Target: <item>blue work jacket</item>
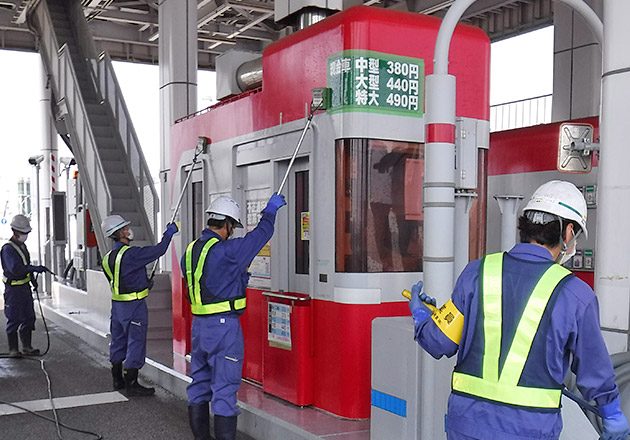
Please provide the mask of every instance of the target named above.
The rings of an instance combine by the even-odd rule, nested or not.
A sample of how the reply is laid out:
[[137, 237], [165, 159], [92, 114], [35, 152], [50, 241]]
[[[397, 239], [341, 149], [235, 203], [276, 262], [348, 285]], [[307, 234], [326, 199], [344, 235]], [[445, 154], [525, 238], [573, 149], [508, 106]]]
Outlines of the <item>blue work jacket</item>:
[[[122, 258], [120, 271], [121, 283], [128, 291], [135, 292], [139, 292], [145, 289], [149, 288], [149, 280], [147, 275], [146, 266], [153, 262], [166, 253], [172, 237], [165, 233], [158, 245], [141, 247], [131, 246], [125, 253]], [[119, 241], [114, 243], [113, 250], [117, 250], [125, 245]]]
[[[275, 218], [276, 214], [263, 210], [259, 224], [244, 236], [223, 241], [218, 234], [207, 228], [203, 230], [200, 240], [208, 240], [215, 237], [220, 240], [211, 247], [206, 259], [202, 277], [200, 281], [203, 290], [211, 293], [213, 297], [226, 300], [244, 296], [250, 275], [247, 269], [256, 256], [273, 235]], [[186, 273], [186, 255], [181, 258], [181, 267], [184, 278]], [[243, 314], [244, 309], [226, 313]]]
[[[577, 384], [583, 396], [588, 400], [594, 400], [603, 410], [619, 396], [612, 364], [600, 330], [598, 302], [593, 290], [583, 281], [572, 275], [557, 287], [555, 303], [549, 317], [544, 347], [531, 353], [527, 362], [539, 362], [544, 364], [551, 378], [559, 383], [563, 382], [570, 367], [577, 377]], [[504, 440], [557, 439], [563, 426], [560, 412], [542, 412], [454, 394], [449, 397], [447, 421], [448, 429], [469, 436], [481, 438], [500, 438]], [[457, 356], [458, 364], [464, 359], [473, 345], [473, 336], [479, 308], [480, 270], [482, 260], [477, 260], [468, 264], [458, 279], [451, 298], [454, 304], [465, 316], [463, 332], [459, 346], [445, 336], [430, 318], [416, 327], [415, 338], [422, 347], [435, 358]], [[515, 310], [522, 309], [540, 275], [534, 267], [553, 260], [550, 252], [542, 246], [526, 243], [519, 243], [511, 250], [503, 265], [504, 289], [512, 288], [511, 296], [517, 300], [511, 303], [503, 302], [504, 330], [515, 327], [516, 323], [510, 321], [520, 319], [520, 314]]]
[[[33, 271], [33, 267], [30, 263], [30, 255], [25, 244], [17, 241], [12, 238], [10, 240], [20, 248], [24, 254], [27, 264], [25, 264], [22, 258], [14, 247], [9, 243], [4, 244], [0, 252], [0, 257], [5, 277], [10, 281], [13, 280], [20, 280], [26, 278], [28, 274]], [[12, 288], [17, 286], [7, 286]]]

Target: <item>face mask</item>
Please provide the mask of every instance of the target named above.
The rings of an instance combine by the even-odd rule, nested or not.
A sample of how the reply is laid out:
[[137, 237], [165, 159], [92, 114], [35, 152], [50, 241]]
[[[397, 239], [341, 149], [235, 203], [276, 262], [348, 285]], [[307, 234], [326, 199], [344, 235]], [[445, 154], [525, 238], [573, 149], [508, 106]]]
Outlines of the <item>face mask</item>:
[[[573, 230], [572, 231], [573, 237], [570, 242], [566, 246], [563, 242], [563, 248], [566, 248], [561, 252], [560, 257], [558, 264], [563, 265], [566, 263], [575, 255], [577, 246], [577, 236]], [[569, 247], [571, 250], [567, 250]]]
[[564, 265], [566, 263], [575, 255], [576, 251], [576, 246], [573, 246], [571, 251], [565, 252], [562, 256], [559, 262], [560, 265]]
[[17, 241], [21, 242], [19, 243], [24, 243], [26, 240], [28, 236], [28, 234], [17, 234]]
[[134, 237], [133, 229], [129, 228], [128, 229], [127, 239], [130, 241], [133, 241]]

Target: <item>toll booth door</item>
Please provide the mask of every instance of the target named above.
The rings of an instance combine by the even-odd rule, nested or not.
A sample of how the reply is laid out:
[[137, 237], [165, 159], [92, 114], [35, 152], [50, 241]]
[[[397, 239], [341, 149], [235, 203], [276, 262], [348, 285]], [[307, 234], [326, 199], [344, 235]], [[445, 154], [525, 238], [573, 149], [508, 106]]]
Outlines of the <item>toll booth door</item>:
[[184, 223], [184, 232], [187, 243], [200, 237], [203, 230], [206, 226], [206, 216], [205, 211], [208, 207], [209, 201], [204, 188], [203, 175], [203, 169], [200, 167], [193, 169], [190, 184], [187, 192], [186, 203], [188, 208], [185, 212], [187, 218], [181, 218]]
[[310, 189], [309, 166], [308, 158], [299, 158], [294, 163], [287, 184], [285, 195], [288, 205], [288, 269], [288, 292], [309, 294], [310, 258]]

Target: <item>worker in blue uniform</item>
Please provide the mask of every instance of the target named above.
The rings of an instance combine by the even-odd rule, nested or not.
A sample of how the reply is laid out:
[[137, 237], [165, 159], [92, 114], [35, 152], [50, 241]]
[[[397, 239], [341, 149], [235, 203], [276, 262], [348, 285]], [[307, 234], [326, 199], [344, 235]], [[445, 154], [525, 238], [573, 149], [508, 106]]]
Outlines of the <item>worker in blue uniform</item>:
[[[4, 310], [7, 321], [6, 330], [9, 348], [9, 357], [18, 357], [22, 355], [35, 356], [40, 354], [40, 350], [32, 348], [32, 333], [35, 329], [35, 316], [32, 297], [31, 284], [37, 289], [34, 273], [42, 273], [49, 269], [44, 266], [34, 266], [30, 264], [30, 255], [25, 244], [28, 235], [32, 230], [28, 218], [20, 214], [14, 216], [10, 224], [13, 234], [9, 241], [3, 245], [0, 254], [4, 275], [3, 279], [4, 285]], [[18, 334], [22, 344], [22, 351], [19, 350]]]
[[589, 286], [562, 266], [575, 253], [576, 239], [581, 235], [587, 236], [587, 208], [582, 194], [571, 182], [551, 181], [539, 187], [527, 204], [519, 220], [520, 242], [507, 253], [490, 254], [483, 259], [469, 263], [458, 279], [448, 305], [454, 306], [452, 315], [463, 314], [461, 332], [456, 338], [448, 332], [448, 322], [439, 319], [439, 311], [432, 315], [426, 304], [435, 304], [435, 300], [422, 293], [421, 281], [413, 287], [409, 306], [415, 323], [415, 339], [434, 358], [458, 356], [453, 374], [446, 423], [447, 439], [452, 440], [497, 439], [507, 440], [558, 439], [562, 428], [560, 409], [561, 392], [569, 367], [575, 373], [578, 387], [585, 399], [597, 403], [603, 419], [602, 440], [626, 440], [630, 434], [628, 422], [622, 412], [612, 364], [601, 333], [597, 298]]
[[148, 396], [154, 394], [154, 388], [142, 386], [138, 381], [138, 371], [145, 363], [147, 330], [148, 324], [148, 312], [146, 300], [152, 282], [147, 277], [146, 266], [165, 254], [174, 234], [178, 232], [178, 227], [173, 223], [168, 224], [161, 240], [157, 245], [143, 247], [129, 246], [134, 237], [129, 221], [118, 215], [110, 215], [103, 221], [102, 228], [104, 235], [114, 240], [113, 249], [103, 257], [102, 266], [112, 292], [112, 304], [110, 326], [111, 341], [110, 346], [110, 359], [114, 390], [125, 389], [128, 396]]
[[209, 425], [209, 401], [214, 415], [214, 431], [216, 440], [234, 440], [236, 436], [237, 417], [240, 412], [237, 407], [237, 392], [240, 386], [243, 365], [244, 343], [239, 317], [245, 311], [246, 303], [246, 287], [249, 279], [248, 266], [273, 235], [276, 211], [286, 204], [283, 195], [273, 194], [263, 210], [258, 226], [242, 237], [229, 240], [236, 228], [242, 228], [239, 204], [232, 199], [224, 196], [215, 199], [206, 212], [210, 215], [200, 238], [189, 244], [181, 262], [182, 271], [188, 286], [188, 297], [193, 315], [191, 364], [190, 371], [192, 382], [187, 388], [190, 426], [196, 440], [211, 440]]

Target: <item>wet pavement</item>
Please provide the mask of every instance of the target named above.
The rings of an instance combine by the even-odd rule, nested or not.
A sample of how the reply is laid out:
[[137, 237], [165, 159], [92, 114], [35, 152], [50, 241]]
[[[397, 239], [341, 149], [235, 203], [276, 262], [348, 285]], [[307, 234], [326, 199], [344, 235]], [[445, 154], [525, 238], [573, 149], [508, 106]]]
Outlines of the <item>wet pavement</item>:
[[[0, 401], [42, 409], [50, 408], [48, 397], [48, 383], [42, 368], [42, 361], [50, 379], [51, 389], [60, 422], [82, 430], [93, 432], [97, 435], [74, 432], [62, 427], [58, 436], [56, 424], [29, 413], [7, 414], [15, 412], [15, 408], [0, 404], [0, 438], [17, 440], [30, 439], [97, 439], [98, 435], [107, 440], [191, 439], [186, 402], [145, 379], [141, 383], [156, 387], [156, 394], [150, 397], [132, 398], [127, 399], [122, 393], [112, 392], [111, 375], [107, 356], [55, 324], [48, 321], [50, 336], [50, 351], [41, 358], [0, 359]], [[47, 343], [44, 327], [39, 316], [36, 324], [37, 329], [33, 336], [33, 346], [45, 350]], [[6, 333], [2, 331], [0, 335], [0, 352], [8, 352]], [[49, 409], [36, 412], [54, 420], [53, 411]], [[239, 433], [238, 440], [251, 440], [251, 438]], [[0, 323], [3, 330], [6, 322], [3, 312]]]

